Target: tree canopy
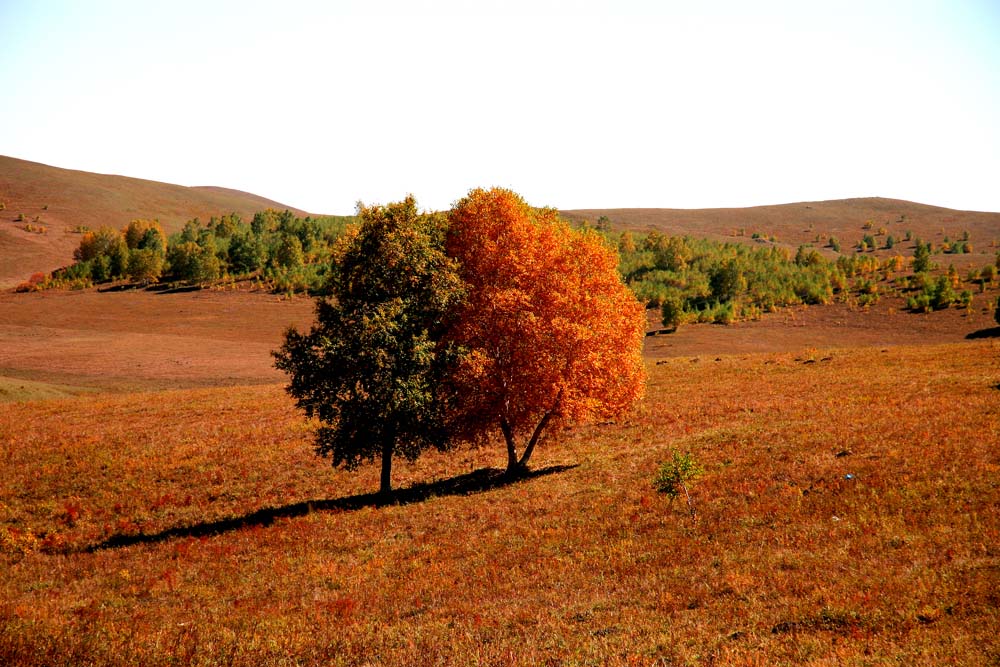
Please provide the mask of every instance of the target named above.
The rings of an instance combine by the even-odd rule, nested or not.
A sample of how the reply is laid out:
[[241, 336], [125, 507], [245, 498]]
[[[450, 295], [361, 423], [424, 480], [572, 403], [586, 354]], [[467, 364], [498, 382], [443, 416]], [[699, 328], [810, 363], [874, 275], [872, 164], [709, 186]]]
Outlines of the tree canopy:
[[401, 203], [359, 208], [360, 228], [344, 237], [335, 250], [328, 285], [330, 297], [316, 301], [317, 322], [306, 335], [290, 328], [283, 346], [275, 354], [277, 367], [291, 375], [288, 391], [307, 415], [317, 417], [322, 425], [316, 433], [316, 452], [331, 457], [333, 464], [353, 468], [364, 462], [381, 458], [380, 492], [391, 492], [391, 466], [394, 453], [413, 459], [429, 447], [444, 448], [448, 442], [444, 426], [443, 396], [438, 390], [453, 356], [448, 346], [439, 345], [445, 317], [463, 293], [455, 262], [444, 254], [442, 218], [418, 213], [412, 195]]
[[644, 392], [645, 372], [641, 357], [645, 310], [621, 280], [617, 271], [618, 255], [597, 232], [571, 229], [552, 209], [533, 209], [518, 195], [506, 189], [474, 190], [450, 212], [447, 252], [458, 261], [467, 292], [446, 337], [467, 351], [452, 378], [456, 399], [449, 423], [458, 438], [476, 441], [499, 429], [505, 439], [510, 474], [525, 468], [544, 430], [566, 422], [619, 417], [631, 408]]

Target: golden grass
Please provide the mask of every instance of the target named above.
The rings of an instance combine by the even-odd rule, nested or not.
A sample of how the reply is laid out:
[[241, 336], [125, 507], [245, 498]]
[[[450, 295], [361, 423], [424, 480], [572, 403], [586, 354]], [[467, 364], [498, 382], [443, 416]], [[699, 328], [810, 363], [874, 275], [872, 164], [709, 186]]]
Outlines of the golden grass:
[[[376, 665], [701, 664], [772, 665], [995, 664], [1000, 658], [1000, 450], [1000, 345], [984, 341], [959, 345], [671, 360], [651, 366], [649, 398], [631, 421], [571, 430], [538, 449], [536, 467], [575, 466], [468, 495], [447, 490], [418, 502], [380, 506], [362, 495], [377, 488], [377, 470], [333, 471], [311, 454], [309, 428], [277, 386], [178, 391], [7, 404], [0, 420], [0, 664]], [[397, 468], [396, 486], [444, 480], [503, 462], [500, 447], [425, 458]], [[651, 490], [655, 468], [675, 449], [692, 452], [707, 472], [691, 489], [697, 517]]]

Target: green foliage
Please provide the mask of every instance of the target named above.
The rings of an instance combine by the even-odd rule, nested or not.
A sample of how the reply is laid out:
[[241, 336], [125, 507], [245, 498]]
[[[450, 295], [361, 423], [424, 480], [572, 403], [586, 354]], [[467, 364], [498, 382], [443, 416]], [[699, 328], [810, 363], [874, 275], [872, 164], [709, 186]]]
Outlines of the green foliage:
[[129, 251], [126, 272], [127, 276], [132, 280], [143, 283], [156, 282], [159, 278], [162, 272], [164, 264], [164, 255], [151, 248], [138, 248]]
[[727, 323], [757, 316], [783, 306], [811, 303], [828, 303], [846, 284], [839, 266], [828, 262], [814, 249], [804, 248], [797, 255], [798, 263], [792, 260], [788, 252], [776, 247], [753, 248], [745, 245], [684, 237], [666, 237], [653, 231], [635, 245], [632, 252], [625, 251], [626, 244], [619, 240], [620, 259], [619, 272], [640, 301], [661, 309], [665, 326], [675, 326], [686, 321]]
[[913, 271], [916, 273], [922, 273], [931, 270], [933, 266], [930, 259], [932, 248], [930, 243], [924, 243], [918, 238], [914, 252]]
[[281, 349], [275, 352], [276, 366], [291, 376], [287, 390], [302, 410], [322, 423], [316, 434], [316, 452], [349, 469], [380, 456], [382, 461], [381, 492], [391, 491], [391, 459], [397, 453], [413, 460], [428, 447], [443, 448], [448, 444], [443, 426], [444, 405], [439, 392], [444, 372], [455, 356], [437, 343], [446, 313], [463, 294], [455, 263], [444, 254], [442, 224], [437, 217], [419, 214], [412, 196], [403, 202], [359, 210], [362, 223], [356, 234], [335, 250], [326, 288], [333, 298], [316, 302], [317, 323], [307, 335], [290, 328]]
[[691, 504], [690, 495], [688, 487], [696, 479], [704, 474], [704, 470], [690, 453], [681, 453], [673, 449], [671, 459], [661, 464], [653, 481], [653, 486], [658, 492], [667, 495], [672, 502], [683, 492], [687, 500], [688, 506], [693, 515], [695, 510]]
[[261, 237], [248, 230], [241, 230], [232, 232], [228, 247], [229, 268], [232, 273], [239, 275], [252, 273], [264, 267], [267, 257], [267, 248]]
[[841, 253], [841, 246], [839, 240], [835, 237], [831, 236], [828, 241], [828, 245], [834, 252]]
[[918, 293], [908, 298], [907, 305], [910, 310], [922, 312], [945, 309], [960, 301], [959, 296], [954, 290], [952, 279], [944, 275], [940, 276], [935, 279], [925, 274], [918, 274], [913, 282]]
[[275, 266], [288, 269], [300, 267], [304, 264], [303, 245], [298, 236], [286, 233], [281, 235], [273, 257]]
[[171, 246], [167, 257], [169, 264], [171, 277], [176, 280], [194, 283], [201, 283], [218, 279], [221, 274], [221, 264], [213, 248], [203, 246], [191, 241], [186, 241]]
[[684, 305], [682, 300], [676, 292], [672, 292], [663, 299], [661, 307], [662, 324], [666, 327], [677, 329], [683, 320], [684, 312]]

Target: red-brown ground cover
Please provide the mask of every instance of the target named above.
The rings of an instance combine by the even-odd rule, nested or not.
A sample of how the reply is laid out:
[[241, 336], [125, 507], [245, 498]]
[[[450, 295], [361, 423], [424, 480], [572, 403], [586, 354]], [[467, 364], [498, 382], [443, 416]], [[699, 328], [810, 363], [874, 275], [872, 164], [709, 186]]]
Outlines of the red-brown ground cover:
[[[533, 664], [995, 664], [1000, 655], [996, 629], [1000, 620], [1000, 451], [1000, 347], [991, 339], [954, 344], [697, 357], [651, 361], [649, 395], [639, 412], [624, 422], [570, 431], [540, 447], [535, 464], [545, 474], [506, 486], [481, 469], [503, 464], [501, 447], [433, 456], [399, 468], [398, 486], [439, 482], [403, 497], [414, 502], [379, 507], [370, 496], [378, 471], [333, 472], [309, 452], [309, 428], [277, 385], [133, 393], [7, 404], [0, 413], [0, 662], [13, 665], [44, 664]], [[707, 471], [692, 489], [696, 517], [651, 491], [652, 476], [673, 449], [692, 453]]]

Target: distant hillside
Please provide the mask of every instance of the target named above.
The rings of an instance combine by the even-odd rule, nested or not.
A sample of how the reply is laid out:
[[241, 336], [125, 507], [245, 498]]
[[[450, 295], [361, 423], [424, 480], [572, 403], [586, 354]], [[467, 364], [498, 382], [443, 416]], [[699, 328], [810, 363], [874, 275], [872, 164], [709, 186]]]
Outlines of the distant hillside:
[[[957, 266], [980, 265], [992, 260], [997, 250], [993, 245], [1000, 242], [1000, 213], [960, 211], [900, 200], [873, 197], [740, 208], [700, 209], [590, 209], [561, 211], [570, 220], [595, 222], [602, 216], [607, 217], [615, 228], [643, 232], [654, 230], [670, 235], [686, 235], [752, 243], [754, 233], [794, 250], [800, 245], [814, 243], [818, 234], [821, 247], [830, 236], [837, 237], [844, 253], [866, 234], [874, 234], [882, 227], [898, 241], [909, 231], [915, 236], [939, 244], [947, 237], [955, 240], [968, 230], [973, 252], [967, 255], [950, 255], [935, 260], [944, 264], [952, 262]], [[864, 230], [864, 224], [871, 219], [873, 230]], [[899, 250], [905, 255], [910, 244], [905, 244]]]
[[218, 187], [188, 187], [114, 175], [104, 175], [58, 168], [0, 155], [0, 200], [6, 207], [0, 211], [0, 288], [10, 287], [36, 271], [50, 271], [72, 261], [72, 251], [79, 243], [79, 234], [72, 231], [82, 226], [93, 228], [108, 225], [121, 228], [134, 218], [158, 218], [168, 233], [178, 231], [186, 221], [194, 217], [206, 218], [234, 211], [246, 217], [266, 208], [289, 209], [301, 216], [307, 215], [304, 211], [249, 193]]

